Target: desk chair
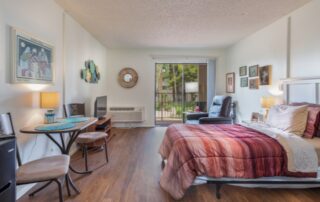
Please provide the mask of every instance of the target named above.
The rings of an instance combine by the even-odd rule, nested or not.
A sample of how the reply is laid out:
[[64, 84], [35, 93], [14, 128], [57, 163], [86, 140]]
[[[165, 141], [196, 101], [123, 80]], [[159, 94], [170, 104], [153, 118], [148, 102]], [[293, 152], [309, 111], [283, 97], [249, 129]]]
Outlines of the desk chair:
[[[93, 144], [99, 141], [104, 141], [104, 145], [103, 145], [105, 152], [106, 157], [106, 161], [108, 164], [108, 159], [107, 140], [108, 134], [104, 132], [100, 132], [96, 131], [98, 132], [86, 132], [82, 133], [77, 137], [76, 141], [80, 146], [82, 150], [83, 154], [83, 156], [85, 159], [85, 170], [88, 172], [93, 172], [88, 170], [88, 146]], [[84, 117], [85, 115], [85, 104], [81, 103], [69, 103], [71, 104], [64, 105], [64, 111], [65, 117]]]
[[[62, 186], [64, 179], [68, 180], [67, 174], [69, 169], [70, 157], [67, 155], [58, 155], [54, 156], [46, 157], [32, 161], [22, 164], [19, 152], [18, 145], [17, 143], [16, 148], [16, 154], [18, 162], [19, 167], [16, 173], [16, 184], [19, 185], [29, 184], [43, 182], [48, 182], [30, 194], [28, 196], [34, 196], [35, 194], [43, 189], [53, 182], [56, 182], [58, 186], [59, 196], [59, 201], [63, 202]], [[15, 136], [15, 133], [12, 120], [10, 112], [5, 114], [0, 114], [0, 134], [6, 135], [10, 135]], [[68, 195], [70, 192], [69, 188], [67, 185]]]

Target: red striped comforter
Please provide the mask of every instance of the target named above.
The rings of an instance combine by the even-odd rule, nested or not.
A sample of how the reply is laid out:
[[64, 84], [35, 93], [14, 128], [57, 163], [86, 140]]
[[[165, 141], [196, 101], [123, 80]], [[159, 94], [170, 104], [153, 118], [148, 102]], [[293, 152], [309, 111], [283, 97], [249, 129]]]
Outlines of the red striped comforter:
[[286, 153], [282, 146], [274, 139], [260, 132], [238, 125], [197, 125], [175, 124], [168, 127], [159, 151], [163, 159], [167, 159], [167, 163], [163, 171], [160, 181], [161, 187], [165, 190], [170, 193], [173, 198], [178, 199], [182, 198], [185, 192], [192, 184], [196, 176], [204, 175], [212, 177], [256, 178], [261, 177], [286, 175], [287, 172]]

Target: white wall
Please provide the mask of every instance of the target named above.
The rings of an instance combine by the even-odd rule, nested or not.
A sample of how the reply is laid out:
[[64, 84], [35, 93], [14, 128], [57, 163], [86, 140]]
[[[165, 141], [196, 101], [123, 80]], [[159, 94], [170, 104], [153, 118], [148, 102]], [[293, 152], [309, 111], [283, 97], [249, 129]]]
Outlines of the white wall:
[[[95, 39], [77, 22], [72, 18], [66, 14], [65, 19], [65, 79], [66, 83], [65, 92], [66, 96], [65, 103], [77, 102], [86, 104], [86, 114], [89, 116], [93, 115], [93, 103], [96, 96], [103, 95], [104, 88], [107, 88], [106, 83], [106, 48], [99, 42]], [[101, 78], [97, 84], [93, 84], [87, 83], [80, 78], [80, 72], [84, 67], [84, 61], [89, 59], [94, 60], [95, 64], [99, 67]]]
[[[66, 75], [66, 102], [85, 100], [88, 104], [92, 96], [99, 92], [93, 92], [99, 85], [103, 86], [105, 81], [106, 51], [104, 47], [97, 41], [77, 23], [67, 16], [65, 26], [65, 38], [69, 41], [63, 45], [63, 10], [52, 0], [30, 0], [26, 1], [12, 0], [0, 0], [0, 101], [0, 113], [11, 112], [13, 117], [16, 132], [18, 133], [18, 139], [22, 161], [25, 162], [45, 156], [60, 153], [54, 144], [42, 135], [28, 135], [19, 133], [20, 128], [37, 123], [42, 122], [42, 117], [45, 110], [39, 109], [39, 95], [38, 91], [58, 91], [61, 95], [61, 105], [62, 103], [63, 81], [63, 66], [65, 63]], [[48, 42], [54, 46], [54, 64], [56, 76], [54, 85], [10, 84], [11, 55], [10, 48], [10, 26], [18, 28], [41, 40]], [[101, 66], [102, 72], [102, 82], [97, 85], [87, 84], [83, 81], [80, 81], [80, 69], [86, 59], [94, 59], [97, 65]], [[18, 186], [18, 196], [20, 196], [28, 187]], [[58, 111], [58, 116], [62, 116], [62, 106]], [[63, 49], [64, 45], [66, 48], [65, 55]]]
[[[255, 111], [260, 111], [260, 97], [267, 95], [276, 95], [278, 89], [279, 79], [286, 78], [288, 67], [291, 73], [290, 77], [320, 76], [320, 20], [320, 1], [315, 0], [285, 17], [257, 32], [247, 37], [234, 45], [227, 50], [227, 71], [236, 73], [236, 93], [232, 96], [239, 102], [238, 109], [238, 118], [247, 120], [250, 119], [251, 113]], [[248, 66], [256, 64], [262, 65], [272, 65], [272, 78], [272, 85], [268, 86], [260, 86], [260, 90], [250, 90], [247, 88], [240, 88], [239, 66]], [[291, 41], [287, 44], [288, 20], [291, 16], [291, 29], [289, 30], [291, 34]], [[287, 47], [291, 47], [289, 53], [291, 53], [287, 58]], [[287, 61], [290, 57], [291, 66], [287, 66]], [[275, 96], [280, 100], [282, 96]]]
[[[224, 51], [220, 50], [143, 50], [129, 49], [127, 50], [124, 49], [120, 50], [108, 50], [107, 59], [107, 85], [104, 92], [108, 95], [108, 107], [113, 106], [144, 106], [146, 113], [146, 121], [140, 124], [132, 124], [132, 126], [154, 126], [154, 108], [155, 86], [155, 64], [156, 60], [152, 58], [152, 55], [171, 56], [179, 58], [179, 56], [191, 56], [206, 57], [216, 59], [217, 74], [222, 75], [217, 78], [217, 93], [224, 93], [225, 81], [224, 70], [222, 70], [225, 65]], [[125, 67], [132, 67], [137, 71], [139, 78], [137, 85], [130, 89], [123, 88], [119, 85], [117, 80], [119, 71]]]

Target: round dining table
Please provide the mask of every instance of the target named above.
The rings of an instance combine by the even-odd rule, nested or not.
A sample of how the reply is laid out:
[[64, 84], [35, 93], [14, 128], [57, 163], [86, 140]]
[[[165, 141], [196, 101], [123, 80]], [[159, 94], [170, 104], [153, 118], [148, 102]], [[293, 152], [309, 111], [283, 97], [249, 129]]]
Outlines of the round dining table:
[[[35, 135], [39, 134], [43, 134], [47, 137], [58, 147], [61, 152], [61, 154], [70, 155], [70, 151], [73, 144], [81, 132], [83, 131], [90, 126], [94, 124], [97, 122], [97, 118], [88, 118], [83, 121], [74, 123], [72, 123], [72, 127], [65, 129], [44, 130], [38, 129], [45, 124], [38, 124], [26, 127], [21, 129], [20, 132], [22, 133]], [[78, 195], [80, 193], [80, 191], [76, 186], [71, 178], [69, 172], [66, 176], [65, 180], [68, 193], [69, 197], [71, 195], [69, 187], [69, 184]], [[79, 174], [89, 174], [93, 171], [83, 171], [85, 172], [75, 170], [71, 165], [69, 165], [69, 169], [73, 172]], [[42, 187], [38, 189], [40, 190], [44, 188], [50, 184], [49, 182]], [[66, 142], [64, 136], [68, 134], [68, 139]], [[60, 140], [60, 141], [56, 139], [57, 135]], [[63, 119], [59, 119], [59, 121], [63, 121]]]

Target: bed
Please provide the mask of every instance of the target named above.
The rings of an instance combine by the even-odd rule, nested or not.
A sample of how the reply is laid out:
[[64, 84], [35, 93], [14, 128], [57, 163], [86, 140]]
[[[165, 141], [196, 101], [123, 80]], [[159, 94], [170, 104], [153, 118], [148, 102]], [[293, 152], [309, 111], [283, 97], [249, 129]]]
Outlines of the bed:
[[[285, 184], [320, 186], [320, 181], [317, 177], [320, 155], [320, 138], [318, 137], [307, 139], [264, 124], [220, 125], [197, 125], [175, 124], [168, 127], [167, 131], [159, 150], [162, 157], [167, 163], [164, 168], [160, 181], [161, 187], [171, 195], [174, 199], [181, 199], [186, 191], [192, 184], [196, 178], [216, 185], [216, 197], [220, 199], [220, 190], [223, 184], [251, 184], [249, 185], [270, 184], [274, 185]], [[294, 84], [299, 83], [296, 85], [314, 84], [315, 92], [313, 103], [318, 103], [319, 89], [319, 80], [316, 82], [308, 80], [301, 83], [301, 80], [288, 81], [284, 81], [287, 102], [298, 94], [293, 92]], [[311, 101], [309, 100], [295, 100], [298, 101]], [[298, 122], [294, 125], [297, 125], [302, 121]], [[292, 97], [287, 95], [291, 93]]]

